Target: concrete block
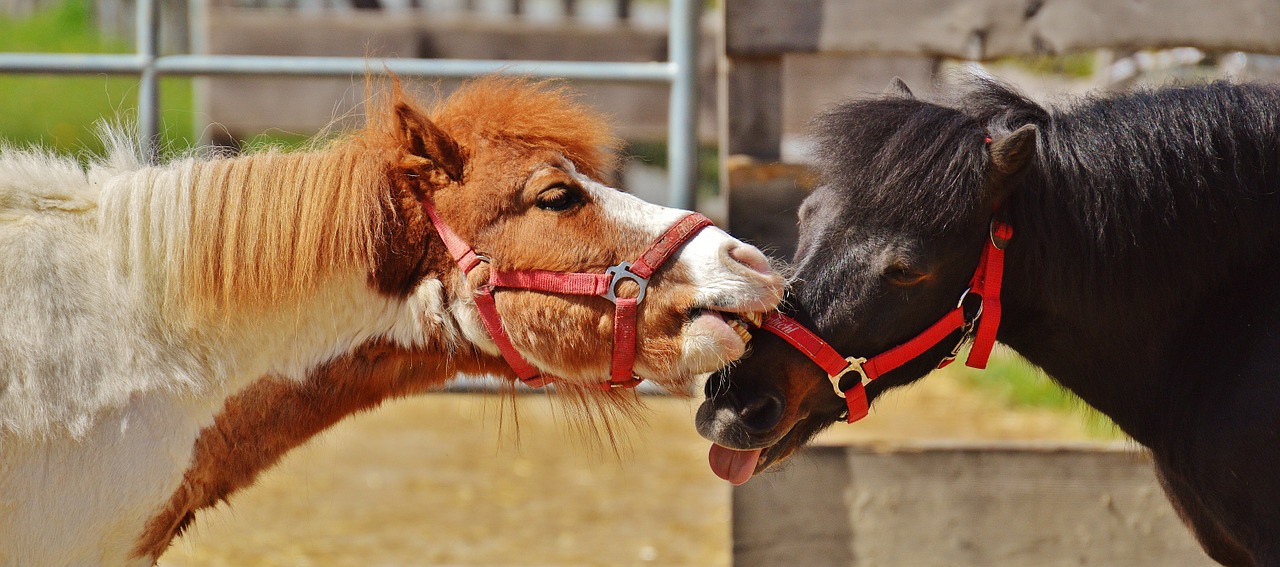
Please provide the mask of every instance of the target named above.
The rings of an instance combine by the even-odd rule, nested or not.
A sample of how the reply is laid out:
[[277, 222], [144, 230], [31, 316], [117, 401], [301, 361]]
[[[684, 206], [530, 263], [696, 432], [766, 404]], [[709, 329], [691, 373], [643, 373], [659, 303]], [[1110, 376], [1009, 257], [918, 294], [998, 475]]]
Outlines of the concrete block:
[[783, 471], [758, 477], [733, 491], [734, 566], [741, 567], [786, 565], [790, 567], [842, 566], [919, 567], [1196, 566], [1213, 566], [1177, 517], [1154, 476], [1149, 458], [1129, 445], [1117, 444], [928, 444], [882, 448], [862, 446], [811, 447], [798, 454]]

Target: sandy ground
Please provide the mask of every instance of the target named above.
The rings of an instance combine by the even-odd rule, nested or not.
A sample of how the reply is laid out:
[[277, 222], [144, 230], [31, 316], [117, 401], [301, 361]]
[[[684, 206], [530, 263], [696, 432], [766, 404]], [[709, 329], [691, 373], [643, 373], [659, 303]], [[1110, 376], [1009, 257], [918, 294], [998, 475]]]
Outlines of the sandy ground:
[[[161, 559], [160, 566], [324, 566], [647, 566], [730, 566], [730, 487], [712, 474], [705, 463], [708, 446], [691, 427], [696, 402], [656, 396], [648, 398], [647, 425], [627, 429], [628, 446], [618, 455], [572, 432], [557, 404], [540, 394], [519, 397], [519, 432], [511, 428], [511, 406], [496, 397], [465, 394], [435, 394], [389, 404], [376, 411], [349, 419], [309, 445], [293, 453], [256, 486], [234, 497], [231, 504], [200, 515], [193, 529]], [[947, 375], [937, 375], [879, 402], [873, 414], [858, 424], [833, 428], [820, 442], [884, 442], [920, 438], [1087, 439], [1083, 418], [1045, 411], [1012, 411], [967, 389]]]

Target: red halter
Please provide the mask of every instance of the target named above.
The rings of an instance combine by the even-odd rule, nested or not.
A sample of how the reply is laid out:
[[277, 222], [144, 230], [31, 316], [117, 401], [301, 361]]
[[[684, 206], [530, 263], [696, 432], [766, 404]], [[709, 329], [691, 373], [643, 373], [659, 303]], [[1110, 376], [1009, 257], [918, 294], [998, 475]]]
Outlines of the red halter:
[[[847, 401], [847, 422], [852, 423], [866, 416], [869, 410], [864, 384], [905, 364], [938, 344], [957, 329], [963, 329], [962, 338], [950, 355], [939, 364], [939, 369], [953, 361], [966, 338], [973, 337], [973, 345], [965, 364], [974, 368], [985, 368], [994, 344], [1001, 316], [1000, 292], [1003, 273], [1004, 251], [1013, 234], [1011, 225], [993, 219], [990, 226], [990, 237], [984, 248], [969, 287], [961, 296], [957, 306], [921, 333], [904, 343], [869, 358], [857, 357], [843, 357], [817, 335], [794, 320], [777, 312], [767, 314], [761, 327], [782, 338], [826, 371], [836, 393]], [[972, 320], [966, 319], [963, 303], [970, 293], [980, 297], [982, 302]], [[861, 379], [846, 391], [840, 388], [841, 379], [850, 372], [856, 372]]]
[[[638, 304], [644, 299], [649, 278], [683, 244], [704, 228], [714, 223], [699, 213], [689, 213], [678, 221], [653, 243], [633, 262], [623, 262], [607, 269], [605, 273], [576, 273], [535, 270], [502, 271], [491, 270], [488, 280], [475, 291], [474, 299], [482, 321], [504, 358], [522, 381], [532, 387], [539, 387], [554, 381], [553, 377], [543, 375], [516, 350], [503, 326], [493, 295], [498, 288], [522, 289], [574, 295], [601, 296], [615, 303], [614, 336], [610, 380], [601, 383], [602, 388], [633, 388], [644, 380], [633, 374], [637, 337]], [[488, 260], [460, 238], [437, 214], [431, 202], [424, 200], [423, 206], [452, 257], [465, 274]], [[636, 297], [618, 297], [615, 292], [617, 284], [630, 279], [640, 287]]]

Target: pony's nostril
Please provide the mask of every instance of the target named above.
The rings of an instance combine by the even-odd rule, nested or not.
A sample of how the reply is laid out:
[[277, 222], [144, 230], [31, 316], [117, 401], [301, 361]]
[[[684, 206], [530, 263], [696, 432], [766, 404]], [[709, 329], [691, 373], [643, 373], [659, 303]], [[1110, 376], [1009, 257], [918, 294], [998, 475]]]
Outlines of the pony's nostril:
[[773, 395], [764, 395], [751, 401], [739, 410], [739, 419], [744, 426], [756, 432], [764, 432], [774, 429], [781, 419], [783, 412], [783, 402]]
[[733, 260], [757, 272], [764, 274], [773, 273], [768, 260], [763, 253], [753, 246], [737, 243], [729, 246], [726, 251], [727, 255]]

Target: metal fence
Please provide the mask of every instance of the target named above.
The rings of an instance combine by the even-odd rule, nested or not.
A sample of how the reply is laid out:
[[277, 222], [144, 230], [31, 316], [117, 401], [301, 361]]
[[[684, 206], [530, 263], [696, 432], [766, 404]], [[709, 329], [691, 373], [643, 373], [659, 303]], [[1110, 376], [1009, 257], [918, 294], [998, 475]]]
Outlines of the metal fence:
[[[138, 100], [138, 133], [144, 149], [153, 152], [159, 129], [159, 76], [263, 75], [290, 76], [358, 76], [388, 72], [407, 77], [463, 78], [492, 73], [588, 81], [666, 83], [671, 87], [668, 121], [668, 196], [666, 205], [688, 209], [694, 208], [697, 170], [697, 44], [701, 2], [697, 0], [671, 0], [667, 62], [581, 62], [502, 60], [389, 59], [375, 61], [354, 57], [252, 56], [212, 55], [160, 55], [159, 50], [159, 1], [136, 0], [136, 52], [132, 54], [68, 54], [0, 53], [0, 73], [121, 74], [140, 76]], [[202, 13], [204, 9], [192, 6], [192, 13]]]

